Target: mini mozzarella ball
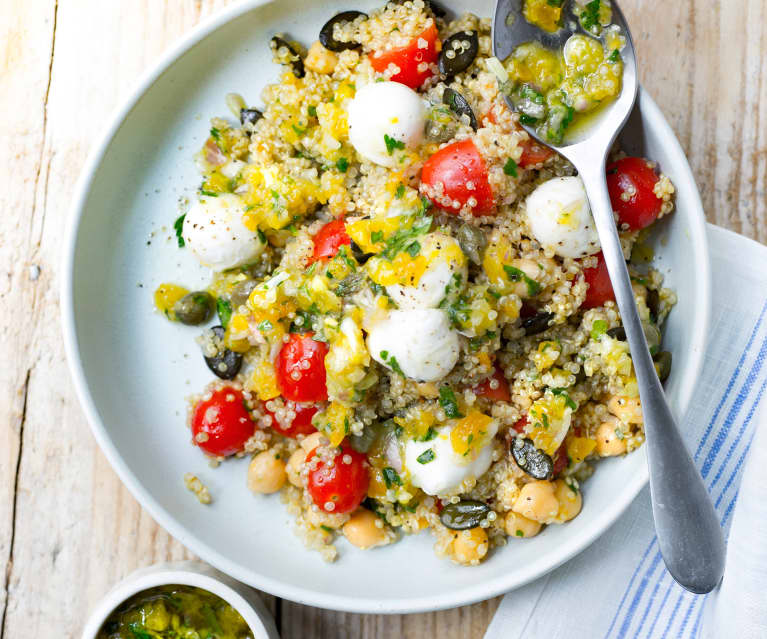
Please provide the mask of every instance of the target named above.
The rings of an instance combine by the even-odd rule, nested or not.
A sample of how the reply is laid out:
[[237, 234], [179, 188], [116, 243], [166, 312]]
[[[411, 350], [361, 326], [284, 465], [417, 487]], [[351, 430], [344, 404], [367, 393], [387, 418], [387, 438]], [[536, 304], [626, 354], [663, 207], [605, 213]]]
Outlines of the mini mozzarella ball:
[[559, 502], [556, 496], [554, 483], [542, 479], [525, 484], [522, 488], [512, 507], [513, 511], [540, 523], [553, 523], [556, 519], [559, 509]]
[[528, 223], [533, 236], [542, 246], [553, 248], [556, 254], [562, 257], [578, 258], [597, 253], [600, 249], [599, 239], [582, 180], [578, 177], [558, 177], [549, 180], [538, 186], [526, 199], [526, 211]]
[[[488, 470], [492, 461], [492, 441], [498, 429], [498, 423], [494, 420], [490, 423], [483, 445], [466, 456], [455, 453], [450, 436], [453, 426], [438, 427], [436, 437], [428, 442], [409, 440], [405, 442], [405, 465], [410, 475], [410, 480], [413, 485], [420, 488], [429, 495], [439, 495], [447, 493], [459, 486], [469, 475], [478, 478]], [[432, 450], [431, 461], [422, 464], [418, 459], [428, 450]]]
[[284, 463], [277, 454], [270, 450], [266, 450], [258, 454], [252, 459], [248, 468], [247, 479], [248, 488], [253, 492], [259, 494], [270, 494], [279, 491], [285, 483], [287, 477]]
[[536, 536], [540, 531], [542, 527], [541, 523], [526, 517], [518, 513], [511, 511], [506, 516], [504, 521], [506, 534], [511, 537], [528, 538]]
[[394, 302], [402, 309], [425, 308], [437, 308], [445, 296], [448, 285], [454, 285], [461, 289], [467, 280], [467, 262], [458, 242], [452, 237], [442, 233], [428, 233], [419, 240], [421, 247], [419, 254], [427, 260], [427, 267], [414, 286], [395, 284], [386, 287], [387, 292]]
[[387, 149], [385, 136], [396, 142], [404, 143], [406, 148], [414, 148], [423, 140], [427, 111], [425, 101], [413, 90], [401, 83], [386, 81], [384, 82], [373, 82], [362, 87], [348, 105], [349, 139], [358, 153], [366, 159], [383, 166], [394, 167], [398, 161], [396, 149], [391, 152]]
[[243, 216], [246, 206], [240, 197], [234, 194], [221, 194], [216, 197], [202, 196], [187, 212], [184, 221], [182, 235], [186, 245], [203, 265], [217, 271], [222, 271], [252, 262], [261, 254], [265, 247], [265, 242], [261, 240], [257, 233], [246, 228], [243, 222]]
[[368, 549], [389, 543], [389, 538], [384, 527], [383, 521], [371, 511], [363, 508], [359, 508], [354, 512], [346, 523], [342, 526], [342, 531], [349, 542], [361, 549]]
[[459, 354], [459, 340], [457, 332], [452, 329], [446, 313], [439, 309], [392, 310], [386, 317], [373, 324], [370, 328], [367, 340], [367, 347], [371, 357], [391, 370], [400, 371], [407, 377], [416, 381], [431, 382], [439, 380], [446, 376], [456, 364]]

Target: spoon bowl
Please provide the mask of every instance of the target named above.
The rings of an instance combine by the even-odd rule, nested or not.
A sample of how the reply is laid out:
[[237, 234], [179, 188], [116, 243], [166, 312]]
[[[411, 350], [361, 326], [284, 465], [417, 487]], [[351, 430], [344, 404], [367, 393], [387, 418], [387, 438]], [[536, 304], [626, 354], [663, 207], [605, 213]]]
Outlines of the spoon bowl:
[[[612, 24], [617, 25], [626, 42], [620, 51], [623, 64], [622, 88], [620, 94], [603, 108], [597, 117], [575, 136], [565, 136], [560, 145], [544, 139], [531, 126], [520, 123], [532, 138], [555, 149], [575, 166], [584, 184], [630, 350], [638, 384], [644, 420], [653, 515], [660, 548], [668, 571], [681, 586], [695, 593], [711, 592], [721, 580], [724, 568], [725, 548], [723, 534], [706, 488], [684, 444], [668, 405], [651, 356], [637, 310], [605, 179], [606, 156], [633, 109], [638, 89], [634, 48], [628, 26], [618, 6], [612, 1]], [[536, 41], [550, 49], [560, 50], [574, 33], [595, 37], [584, 29], [572, 10], [573, 0], [565, 0], [560, 28], [553, 34], [540, 29], [523, 18], [523, 0], [497, 0], [493, 25], [493, 53], [502, 62], [521, 44]], [[517, 110], [509, 96], [504, 96], [511, 110]]]

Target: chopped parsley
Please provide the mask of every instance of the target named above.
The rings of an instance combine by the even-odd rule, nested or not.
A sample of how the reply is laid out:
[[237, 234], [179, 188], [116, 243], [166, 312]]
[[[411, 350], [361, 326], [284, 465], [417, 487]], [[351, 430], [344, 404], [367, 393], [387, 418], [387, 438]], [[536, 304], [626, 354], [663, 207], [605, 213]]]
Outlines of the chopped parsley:
[[423, 442], [427, 442], [432, 440], [436, 438], [437, 436], [437, 432], [433, 427], [429, 427], [426, 433], [419, 441]]
[[405, 250], [413, 259], [419, 254], [421, 247], [420, 243], [417, 241], [412, 242], [414, 243], [409, 244]]
[[402, 480], [398, 474], [393, 468], [389, 467], [385, 467], [382, 472], [385, 484], [388, 490], [395, 486], [402, 486], [403, 484]]
[[607, 332], [607, 322], [601, 319], [597, 319], [592, 323], [592, 327], [590, 335], [592, 339], [597, 340], [604, 334]]
[[524, 125], [534, 125], [537, 123], [537, 119], [524, 113], [519, 113], [519, 122]]
[[503, 265], [503, 268], [507, 275], [510, 281], [515, 282], [523, 281], [527, 287], [528, 296], [532, 297], [538, 294], [541, 290], [541, 286], [537, 281], [532, 279], [522, 270], [509, 265]]
[[299, 136], [303, 136], [306, 132], [306, 128], [301, 128], [295, 125], [296, 124], [291, 124], [291, 127], [295, 133]]
[[340, 172], [344, 173], [348, 170], [349, 162], [347, 158], [341, 157], [336, 163], [336, 167]]
[[320, 527], [323, 530], [328, 533], [333, 533], [333, 529], [327, 525], [321, 524]]
[[383, 231], [379, 230], [380, 231], [375, 231], [371, 232], [370, 237], [371, 244], [372, 243], [378, 243], [383, 241], [384, 239], [384, 235]]
[[399, 184], [395, 192], [395, 198], [400, 199], [404, 196], [405, 192], [405, 188], [406, 188], [404, 184]]
[[517, 164], [512, 158], [508, 158], [503, 168], [504, 173], [513, 177], [518, 177]]
[[439, 390], [439, 403], [448, 418], [462, 418], [464, 415], [460, 412], [455, 394], [449, 386], [442, 386]]
[[565, 405], [570, 408], [574, 411], [578, 409], [578, 404], [572, 399], [564, 388], [552, 388], [551, 390], [554, 395], [563, 397], [565, 401]]
[[610, 54], [608, 57], [608, 61], [615, 63], [619, 61], [621, 59], [620, 52], [618, 49], [614, 49]]
[[420, 464], [426, 464], [434, 460], [435, 456], [434, 450], [430, 448], [425, 451], [416, 458], [416, 461]]
[[175, 221], [173, 225], [179, 249], [185, 247], [185, 241], [182, 234], [183, 230], [183, 226], [186, 214], [181, 214]]
[[231, 304], [229, 301], [222, 298], [217, 298], [216, 303], [216, 309], [222, 325], [225, 329], [227, 327], [232, 315], [232, 309]]
[[257, 229], [257, 234], [259, 239], [261, 243], [265, 244], [267, 243], [267, 239], [265, 234], [264, 233], [261, 229]]
[[519, 537], [524, 537], [524, 534], [522, 530], [521, 529], [517, 529], [515, 533], [516, 536]]
[[312, 105], [309, 105], [307, 110], [310, 117], [317, 117], [317, 111], [316, 106]]
[[480, 336], [473, 337], [469, 339], [469, 346], [471, 351], [475, 352], [481, 349], [482, 344], [492, 340], [498, 335], [493, 331], [487, 331], [486, 333]]
[[257, 326], [258, 330], [262, 332], [267, 332], [272, 330], [273, 328], [273, 324], [268, 320], [264, 320]]
[[388, 155], [392, 155], [395, 150], [401, 150], [405, 148], [404, 142], [395, 139], [387, 134], [384, 134], [384, 140], [386, 147]]
[[218, 197], [219, 194], [215, 192], [209, 191], [202, 188], [200, 190], [200, 194], [204, 196], [213, 197]]
[[399, 364], [395, 356], [391, 355], [385, 350], [380, 352], [380, 356], [384, 363], [385, 363], [396, 373], [403, 377], [406, 377]]
[[551, 6], [557, 7], [561, 7], [564, 1], [565, 0], [547, 0], [547, 4]]
[[415, 242], [417, 237], [428, 232], [431, 227], [432, 219], [429, 215], [416, 220], [411, 228], [401, 228], [391, 235], [387, 241], [384, 249], [381, 253], [381, 256], [390, 261], [400, 253], [408, 248], [409, 245]]
[[221, 139], [220, 131], [216, 128], [214, 127], [210, 129], [210, 134], [213, 139], [218, 143]]
[[593, 0], [586, 4], [580, 15], [581, 24], [584, 30], [590, 31], [595, 27], [599, 28], [599, 12], [601, 3], [600, 0]]

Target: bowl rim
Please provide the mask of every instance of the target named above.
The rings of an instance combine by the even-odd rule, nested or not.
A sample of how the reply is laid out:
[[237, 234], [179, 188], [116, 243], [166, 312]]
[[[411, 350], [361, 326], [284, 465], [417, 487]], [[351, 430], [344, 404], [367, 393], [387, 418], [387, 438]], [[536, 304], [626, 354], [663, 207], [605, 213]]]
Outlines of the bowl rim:
[[216, 595], [233, 607], [245, 620], [255, 639], [275, 639], [279, 637], [273, 620], [262, 601], [254, 591], [246, 598], [240, 591], [244, 587], [225, 575], [199, 561], [189, 560], [178, 562], [159, 563], [135, 570], [116, 584], [100, 599], [89, 613], [80, 639], [95, 639], [101, 627], [113, 611], [134, 595], [151, 588], [168, 585], [183, 585], [197, 587]]
[[[79, 178], [67, 219], [61, 266], [62, 277], [60, 294], [61, 316], [65, 350], [77, 397], [99, 447], [124, 484], [155, 521], [194, 553], [223, 572], [262, 591], [302, 604], [355, 613], [397, 614], [431, 611], [471, 604], [508, 592], [550, 572], [589, 546], [615, 522], [647, 483], [649, 475], [646, 463], [628, 482], [618, 498], [595, 518], [589, 532], [556, 549], [542, 558], [534, 559], [512, 575], [505, 575], [447, 594], [382, 599], [370, 596], [350, 597], [325, 593], [274, 579], [243, 568], [191, 534], [167, 512], [141, 484], [121, 456], [106, 432], [87, 383], [79, 351], [74, 309], [74, 268], [80, 224], [95, 176], [101, 163], [125, 120], [147, 91], [180, 57], [213, 32], [243, 15], [275, 0], [244, 0], [206, 18], [167, 50], [139, 79], [116, 109], [91, 150]], [[710, 328], [711, 302], [711, 277], [705, 218], [699, 192], [688, 162], [674, 132], [649, 94], [640, 87], [637, 102], [638, 107], [666, 143], [666, 150], [681, 172], [674, 179], [693, 185], [688, 206], [693, 212], [688, 218], [690, 240], [698, 250], [696, 305], [704, 311], [700, 329], [692, 336], [689, 367], [677, 390], [678, 405], [682, 414], [687, 410], [703, 361], [704, 347]]]

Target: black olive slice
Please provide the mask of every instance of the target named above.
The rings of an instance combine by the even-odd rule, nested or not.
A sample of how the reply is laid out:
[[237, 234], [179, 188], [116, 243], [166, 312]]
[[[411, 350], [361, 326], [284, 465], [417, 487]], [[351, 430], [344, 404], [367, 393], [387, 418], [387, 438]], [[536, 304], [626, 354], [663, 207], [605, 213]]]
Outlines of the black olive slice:
[[[218, 377], [225, 380], [231, 380], [236, 376], [242, 365], [243, 359], [243, 355], [225, 348], [212, 357], [204, 356], [205, 361], [210, 370]], [[216, 338], [223, 341], [225, 333], [225, 329], [220, 325], [211, 328]]]
[[293, 58], [290, 63], [292, 68], [293, 74], [298, 78], [302, 78], [305, 74], [304, 63], [295, 47], [279, 36], [273, 36], [271, 40], [271, 45], [275, 51], [283, 47], [285, 47], [290, 53]]
[[243, 108], [240, 112], [240, 120], [243, 125], [247, 123], [254, 124], [263, 117], [263, 113], [259, 110], [254, 108]]
[[438, 62], [440, 72], [445, 75], [454, 76], [464, 71], [472, 64], [478, 53], [479, 47], [478, 36], [475, 31], [461, 31], [447, 38], [443, 43]]
[[540, 312], [523, 320], [521, 325], [524, 330], [526, 335], [535, 335], [543, 332], [549, 328], [549, 321], [554, 317], [553, 313]]
[[344, 11], [334, 16], [321, 28], [319, 36], [320, 43], [327, 49], [331, 51], [338, 52], [359, 47], [360, 43], [339, 41], [334, 39], [333, 33], [335, 25], [340, 23], [351, 22], [361, 16], [367, 17], [367, 14], [359, 11]]

